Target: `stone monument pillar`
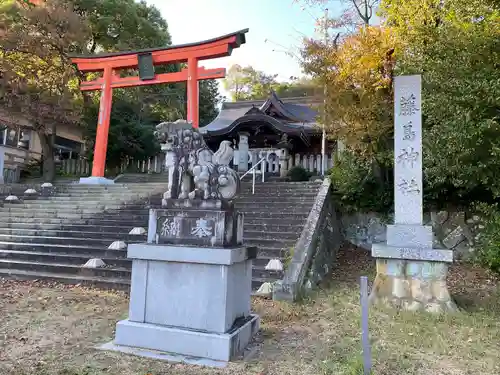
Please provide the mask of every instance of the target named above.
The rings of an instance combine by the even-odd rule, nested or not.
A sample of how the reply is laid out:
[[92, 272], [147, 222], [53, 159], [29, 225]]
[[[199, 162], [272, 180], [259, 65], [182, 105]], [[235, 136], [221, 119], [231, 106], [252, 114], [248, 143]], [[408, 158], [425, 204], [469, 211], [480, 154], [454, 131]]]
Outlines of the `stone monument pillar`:
[[422, 125], [421, 102], [421, 75], [395, 77], [394, 86], [395, 120], [394, 139], [394, 179], [395, 211], [394, 225], [387, 225], [387, 244], [372, 244], [372, 254], [377, 260], [377, 275], [372, 289], [371, 300], [388, 302], [409, 310], [424, 310], [432, 312], [453, 311], [456, 307], [449, 294], [446, 282], [448, 264], [453, 261], [453, 251], [444, 249], [433, 249], [433, 239], [432, 226], [423, 226], [422, 173]]
[[251, 313], [252, 259], [256, 257], [257, 249], [243, 246], [243, 215], [234, 209], [232, 201], [239, 192], [239, 175], [228, 166], [234, 156], [230, 141], [223, 141], [215, 154], [207, 147], [200, 133], [184, 120], [173, 123], [162, 123], [157, 128], [169, 161], [169, 187], [163, 198], [163, 208], [150, 210], [147, 244], [129, 244], [127, 256], [133, 260], [132, 269], [129, 318], [117, 323], [115, 340], [102, 348], [166, 360], [217, 366], [221, 366], [242, 353], [259, 328], [259, 317]]
[[246, 172], [248, 169], [248, 163], [249, 147], [248, 140], [249, 134], [247, 133], [241, 132], [243, 133], [239, 133], [238, 154], [239, 158], [238, 163], [238, 171], [241, 172]]
[[2, 146], [0, 146], [0, 184], [4, 184], [4, 177], [5, 159], [5, 148]]

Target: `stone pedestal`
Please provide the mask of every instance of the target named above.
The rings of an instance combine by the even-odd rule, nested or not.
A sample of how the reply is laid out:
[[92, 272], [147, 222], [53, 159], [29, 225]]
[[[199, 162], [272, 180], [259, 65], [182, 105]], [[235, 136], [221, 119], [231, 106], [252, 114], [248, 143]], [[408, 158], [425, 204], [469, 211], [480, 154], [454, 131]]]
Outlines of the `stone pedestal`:
[[242, 353], [259, 329], [259, 317], [251, 313], [252, 259], [256, 258], [257, 248], [242, 246], [243, 215], [235, 212], [229, 203], [216, 200], [166, 200], [167, 209], [150, 210], [147, 244], [131, 244], [128, 248], [128, 257], [133, 260], [132, 271], [129, 318], [117, 323], [115, 340], [101, 348], [166, 360], [216, 366], [222, 366]]
[[128, 249], [128, 257], [133, 259], [129, 318], [117, 323], [114, 345], [140, 348], [171, 353], [181, 356], [202, 358], [206, 360], [227, 362], [241, 353], [259, 328], [259, 318], [250, 313], [251, 295], [252, 259], [256, 253], [242, 247], [230, 249], [224, 248], [207, 249], [147, 244], [131, 244]]
[[248, 169], [248, 162], [249, 148], [248, 139], [249, 135], [246, 133], [239, 133], [238, 154], [238, 172], [246, 172]]
[[377, 274], [370, 297], [372, 302], [381, 302], [412, 311], [424, 310], [429, 312], [438, 313], [448, 311], [455, 311], [456, 307], [451, 298], [447, 287], [446, 280], [448, 264], [443, 262], [419, 261], [415, 261], [396, 259], [377, 259]]
[[432, 227], [417, 225], [387, 225], [387, 244], [372, 244], [372, 256], [377, 257], [377, 274], [370, 297], [371, 302], [383, 302], [412, 311], [423, 310], [430, 312], [456, 311], [456, 307], [448, 291], [446, 281], [448, 266], [453, 260], [453, 251], [445, 249], [432, 249]]
[[0, 184], [4, 184], [4, 176], [5, 158], [5, 151], [4, 147], [0, 146]]
[[286, 177], [288, 173], [288, 155], [289, 157], [288, 150], [286, 149], [282, 149], [281, 148], [279, 157], [280, 171], [280, 177]]

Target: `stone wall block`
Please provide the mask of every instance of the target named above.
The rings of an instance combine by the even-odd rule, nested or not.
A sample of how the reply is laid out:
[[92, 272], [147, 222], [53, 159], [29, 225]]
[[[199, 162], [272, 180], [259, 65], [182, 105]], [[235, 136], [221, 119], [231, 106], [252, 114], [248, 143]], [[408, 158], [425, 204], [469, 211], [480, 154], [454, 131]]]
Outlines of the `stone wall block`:
[[405, 260], [401, 260], [393, 259], [389, 260], [389, 259], [385, 262], [387, 262], [386, 274], [393, 277], [404, 277], [405, 273]]
[[450, 295], [448, 290], [447, 285], [445, 280], [437, 280], [432, 283], [432, 295], [437, 301], [441, 302], [445, 302], [450, 300]]
[[406, 265], [406, 272], [407, 276], [412, 277], [416, 277], [421, 275], [422, 265], [422, 263], [420, 262], [416, 262], [408, 261]]
[[454, 229], [448, 228], [450, 230], [449, 232], [443, 240], [443, 244], [449, 249], [453, 249], [459, 244], [465, 240], [466, 240], [466, 237], [464, 236], [462, 226], [456, 226]]
[[436, 225], [442, 225], [444, 222], [448, 220], [449, 215], [447, 211], [440, 211], [438, 212], [431, 212], [431, 221]]
[[406, 298], [410, 296], [410, 286], [408, 280], [407, 280], [403, 278], [396, 277], [393, 279], [392, 292], [392, 296], [398, 299], [401, 299]]
[[387, 273], [387, 264], [388, 260], [386, 259], [378, 259], [376, 262], [376, 270], [378, 274], [382, 274], [386, 275]]
[[420, 310], [423, 308], [423, 304], [421, 302], [413, 300], [414, 301], [406, 300], [403, 304], [403, 308], [408, 311], [412, 311], [415, 312]]
[[432, 302], [425, 305], [425, 311], [436, 314], [439, 314], [444, 312], [444, 309], [442, 304], [434, 302]]

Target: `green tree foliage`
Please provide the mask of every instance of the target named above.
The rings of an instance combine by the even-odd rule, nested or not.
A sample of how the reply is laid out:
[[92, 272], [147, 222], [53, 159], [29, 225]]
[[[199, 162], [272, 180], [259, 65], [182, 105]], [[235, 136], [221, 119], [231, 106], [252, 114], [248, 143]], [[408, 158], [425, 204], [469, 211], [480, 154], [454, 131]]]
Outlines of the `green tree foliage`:
[[218, 114], [218, 109], [216, 106], [221, 100], [218, 82], [214, 80], [205, 80], [200, 82], [199, 87], [199, 116], [200, 126], [204, 126], [208, 124], [215, 119]]
[[424, 161], [428, 198], [434, 201], [452, 200], [465, 203], [471, 200], [492, 200], [500, 196], [500, 183], [496, 174], [500, 166], [500, 3], [483, 0], [450, 0], [443, 2], [437, 0], [415, 1], [384, 0], [381, 11], [386, 23], [403, 43], [403, 52], [399, 56], [396, 74], [422, 73], [423, 77]]
[[244, 67], [236, 64], [231, 66], [224, 81], [225, 89], [231, 93], [232, 100], [237, 101], [241, 100], [262, 99], [268, 96], [271, 91], [277, 86], [276, 75], [269, 75], [257, 70], [250, 66]]
[[81, 53], [90, 53], [108, 51], [121, 51], [165, 46], [171, 44], [171, 39], [166, 21], [155, 6], [148, 5], [146, 1], [122, 0], [67, 0], [74, 8], [76, 13], [90, 24], [90, 34], [86, 44], [82, 46]]
[[[304, 49], [304, 67], [328, 86], [326, 111], [330, 120], [327, 127], [332, 138], [343, 138], [349, 153], [353, 153], [364, 163], [368, 161], [372, 168], [358, 173], [344, 162], [338, 168], [346, 168], [344, 173], [338, 172], [336, 178], [358, 178], [372, 174], [389, 193], [393, 146], [392, 109], [392, 74], [423, 74], [423, 101], [425, 202], [432, 206], [469, 204], [473, 200], [491, 201], [498, 199], [500, 183], [495, 178], [495, 171], [499, 169], [500, 70], [498, 65], [500, 49], [500, 34], [499, 3], [489, 0], [446, 0], [381, 0], [381, 26], [362, 26], [353, 32], [339, 35], [335, 42], [326, 46], [317, 41], [306, 41]], [[336, 184], [344, 187], [343, 196], [353, 196], [352, 205], [367, 206], [358, 202], [356, 186], [346, 182]]]
[[277, 74], [269, 75], [262, 71], [257, 70], [250, 66], [242, 67], [236, 64], [230, 68], [224, 81], [224, 86], [226, 90], [230, 92], [232, 101], [249, 100], [260, 100], [268, 98], [271, 91], [275, 91], [280, 97], [295, 97], [316, 95], [318, 91], [318, 86], [315, 80], [303, 78], [299, 79], [295, 77], [290, 77], [290, 82], [277, 82]]
[[[96, 131], [99, 92], [81, 94], [77, 88], [82, 80], [96, 78], [95, 74], [84, 75], [73, 68], [70, 61], [72, 55], [168, 46], [172, 43], [166, 22], [158, 10], [144, 1], [124, 0], [48, 0], [37, 6], [30, 5], [27, 1], [4, 1], [0, 2], [0, 25], [2, 32], [0, 43], [0, 69], [2, 73], [0, 100], [12, 114], [19, 114], [32, 123], [41, 140], [44, 156], [44, 176], [48, 181], [54, 178], [53, 140], [57, 125], [83, 126], [88, 140]], [[120, 131], [111, 129], [110, 142], [115, 142], [114, 146], [108, 148], [108, 158], [112, 164], [118, 164], [117, 158], [131, 157], [140, 158], [146, 157], [143, 150], [155, 150], [152, 124], [143, 118], [153, 121], [174, 120], [186, 117], [186, 84], [147, 86], [140, 89], [114, 90], [113, 110], [111, 116], [111, 128], [118, 127]], [[219, 97], [216, 82], [207, 81], [200, 84], [200, 122], [205, 125], [217, 115], [216, 107]], [[180, 63], [158, 68], [158, 72], [177, 71], [182, 68]], [[94, 148], [89, 144], [90, 157]], [[123, 71], [126, 76], [131, 72]]]
[[[145, 160], [157, 154], [160, 150], [159, 145], [154, 136], [155, 126], [162, 120], [150, 105], [149, 107], [146, 103], [134, 99], [138, 96], [136, 93], [131, 94], [129, 90], [115, 90], [114, 101], [110, 121], [110, 129], [108, 141], [107, 156], [107, 169], [112, 170], [120, 166], [122, 162], [131, 157], [135, 160]], [[86, 109], [84, 119], [90, 123], [95, 121], [98, 115], [99, 107], [97, 102]], [[87, 135], [89, 156], [92, 158], [96, 133], [96, 126], [88, 128]]]

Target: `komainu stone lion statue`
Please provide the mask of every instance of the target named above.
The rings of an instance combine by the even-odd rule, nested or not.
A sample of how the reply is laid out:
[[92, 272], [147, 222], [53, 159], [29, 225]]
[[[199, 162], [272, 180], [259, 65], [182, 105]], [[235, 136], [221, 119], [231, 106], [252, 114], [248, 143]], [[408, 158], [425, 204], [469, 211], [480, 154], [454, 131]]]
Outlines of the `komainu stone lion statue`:
[[191, 123], [184, 120], [178, 120], [174, 122], [164, 122], [156, 126], [155, 134], [162, 146], [162, 150], [166, 152], [166, 159], [165, 164], [168, 174], [168, 189], [164, 194], [162, 203], [166, 206], [169, 199], [199, 199], [206, 200], [210, 199], [228, 201], [232, 200], [238, 194], [240, 186], [239, 175], [228, 166], [233, 158], [234, 152], [229, 141], [222, 141], [219, 148], [214, 154], [208, 147], [198, 129], [192, 127]]

